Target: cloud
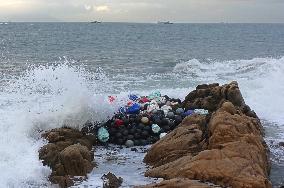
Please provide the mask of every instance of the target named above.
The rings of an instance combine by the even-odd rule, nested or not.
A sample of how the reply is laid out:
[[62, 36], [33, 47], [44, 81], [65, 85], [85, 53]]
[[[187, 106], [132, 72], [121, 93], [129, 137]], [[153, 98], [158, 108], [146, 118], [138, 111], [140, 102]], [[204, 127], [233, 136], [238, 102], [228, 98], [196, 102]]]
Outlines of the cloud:
[[85, 4], [84, 6], [87, 11], [90, 11], [92, 8], [92, 6], [90, 5]]
[[103, 5], [99, 6], [94, 6], [94, 9], [98, 12], [106, 12], [110, 11], [110, 8], [106, 5]]
[[139, 22], [156, 22], [159, 20], [167, 20], [179, 22], [266, 22], [284, 22], [284, 0], [0, 0], [0, 20], [23, 21], [52, 21], [56, 20], [63, 21], [87, 21], [95, 19], [99, 19], [103, 21], [116, 21]]

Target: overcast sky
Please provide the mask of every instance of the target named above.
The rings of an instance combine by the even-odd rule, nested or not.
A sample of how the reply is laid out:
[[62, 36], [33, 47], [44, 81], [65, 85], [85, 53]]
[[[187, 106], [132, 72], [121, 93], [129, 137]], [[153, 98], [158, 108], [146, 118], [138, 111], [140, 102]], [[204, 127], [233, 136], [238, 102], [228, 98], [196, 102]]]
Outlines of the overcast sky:
[[0, 21], [89, 21], [93, 20], [123, 22], [153, 22], [169, 20], [175, 22], [280, 22], [284, 23], [284, 0], [0, 0]]

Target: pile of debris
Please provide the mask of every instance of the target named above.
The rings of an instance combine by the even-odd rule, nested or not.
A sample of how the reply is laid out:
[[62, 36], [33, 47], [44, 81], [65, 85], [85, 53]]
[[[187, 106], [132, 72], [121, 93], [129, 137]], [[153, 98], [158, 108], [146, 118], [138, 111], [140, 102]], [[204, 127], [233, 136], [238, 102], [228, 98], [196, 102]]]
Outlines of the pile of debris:
[[[209, 114], [208, 110], [200, 109], [194, 109], [185, 111], [182, 107], [181, 100], [168, 97], [167, 95], [162, 96], [159, 91], [156, 91], [147, 96], [129, 95], [129, 99], [124, 106], [120, 107], [115, 115], [111, 119], [104, 123], [96, 124], [95, 126], [91, 123], [84, 127], [93, 127], [93, 133], [97, 134], [97, 137], [101, 144], [110, 143], [117, 145], [125, 145], [128, 147], [139, 146], [143, 146], [155, 143], [169, 132], [175, 129], [182, 121], [186, 117], [195, 114]], [[112, 102], [116, 100], [116, 97], [110, 96], [108, 101]]]

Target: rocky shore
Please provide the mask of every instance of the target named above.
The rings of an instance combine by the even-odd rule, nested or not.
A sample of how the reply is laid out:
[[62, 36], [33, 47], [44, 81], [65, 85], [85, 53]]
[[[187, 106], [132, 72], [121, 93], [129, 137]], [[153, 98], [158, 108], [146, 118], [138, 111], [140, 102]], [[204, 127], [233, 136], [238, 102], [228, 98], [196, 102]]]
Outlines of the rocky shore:
[[185, 108], [200, 107], [208, 109], [211, 113], [207, 116], [199, 115], [188, 116], [176, 129], [167, 135], [151, 147], [145, 157], [144, 162], [153, 167], [144, 174], [147, 176], [163, 178], [167, 180], [161, 184], [144, 186], [147, 187], [171, 187], [172, 181], [177, 181], [176, 178], [187, 178], [186, 181], [182, 181], [184, 187], [190, 187], [193, 180], [198, 180], [210, 182], [223, 187], [228, 187], [243, 188], [247, 187], [254, 188], [263, 188], [272, 187], [268, 177], [270, 169], [269, 158], [269, 150], [263, 139], [263, 129], [259, 119], [253, 111], [246, 105], [236, 82], [233, 82], [227, 85], [221, 86], [216, 84], [199, 86], [187, 96], [183, 104]]
[[[188, 94], [183, 102], [178, 106], [185, 110], [204, 109], [208, 110], [209, 114], [193, 114], [186, 116], [180, 124], [150, 147], [143, 161], [152, 168], [145, 172], [145, 176], [164, 179], [164, 181], [154, 184], [143, 186], [136, 185], [137, 187], [150, 188], [159, 187], [163, 188], [178, 187], [196, 187], [200, 188], [211, 187], [256, 188], [268, 188], [272, 186], [269, 180], [270, 163], [269, 162], [269, 151], [267, 146], [263, 139], [264, 133], [263, 128], [257, 115], [245, 103], [236, 81], [222, 86], [218, 84], [200, 85], [193, 91]], [[65, 128], [51, 130], [42, 135], [50, 142], [39, 150], [39, 156], [44, 165], [50, 166], [52, 170], [50, 178], [51, 182], [58, 184], [62, 187], [67, 187], [73, 185], [74, 176], [81, 176], [85, 177], [95, 166], [93, 163], [93, 147], [96, 143], [96, 136], [83, 133], [77, 130]]]
[[68, 128], [60, 128], [58, 129], [54, 129], [45, 133], [42, 135], [48, 142], [48, 144], [42, 147], [39, 151], [39, 159], [42, 160], [43, 164], [48, 166], [53, 170], [49, 178], [52, 183], [57, 184], [61, 187], [69, 187], [75, 184], [74, 183], [73, 180], [80, 180], [75, 178], [80, 175], [83, 179], [87, 177], [87, 173], [90, 173], [95, 165], [93, 162], [94, 157], [94, 153], [92, 150], [96, 142], [96, 137], [91, 135], [86, 135], [79, 131], [74, 129]]

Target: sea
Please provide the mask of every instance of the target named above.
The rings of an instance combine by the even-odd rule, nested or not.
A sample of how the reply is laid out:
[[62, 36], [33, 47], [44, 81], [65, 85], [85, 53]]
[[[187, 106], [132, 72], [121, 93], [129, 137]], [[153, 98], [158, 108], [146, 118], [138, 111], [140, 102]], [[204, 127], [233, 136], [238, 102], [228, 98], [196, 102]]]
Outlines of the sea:
[[[189, 24], [97, 23], [9, 23], [0, 23], [0, 187], [6, 188], [31, 187], [56, 187], [47, 181], [51, 170], [38, 159], [38, 150], [47, 142], [40, 137], [41, 132], [66, 125], [80, 129], [84, 123], [90, 119], [94, 121], [105, 121], [113, 115], [119, 106], [123, 104], [129, 94], [147, 95], [153, 91], [159, 90], [162, 94], [182, 99], [199, 84], [210, 83], [217, 83], [224, 84], [236, 80], [239, 84], [240, 89], [246, 102], [259, 116], [265, 129], [265, 140], [270, 149], [271, 167], [270, 178], [275, 188], [284, 183], [284, 147], [280, 147], [279, 143], [284, 141], [284, 24], [231, 24], [227, 23], [205, 24]], [[153, 179], [142, 177], [147, 168], [142, 161], [144, 155], [143, 148], [134, 153], [127, 148], [120, 149], [114, 147], [110, 149], [97, 148], [95, 160], [99, 165], [88, 176], [88, 180], [77, 184], [73, 187], [102, 187], [101, 175], [110, 171], [125, 179], [123, 187], [129, 187], [153, 182]], [[107, 96], [114, 96], [118, 99], [115, 104], [110, 104]]]

